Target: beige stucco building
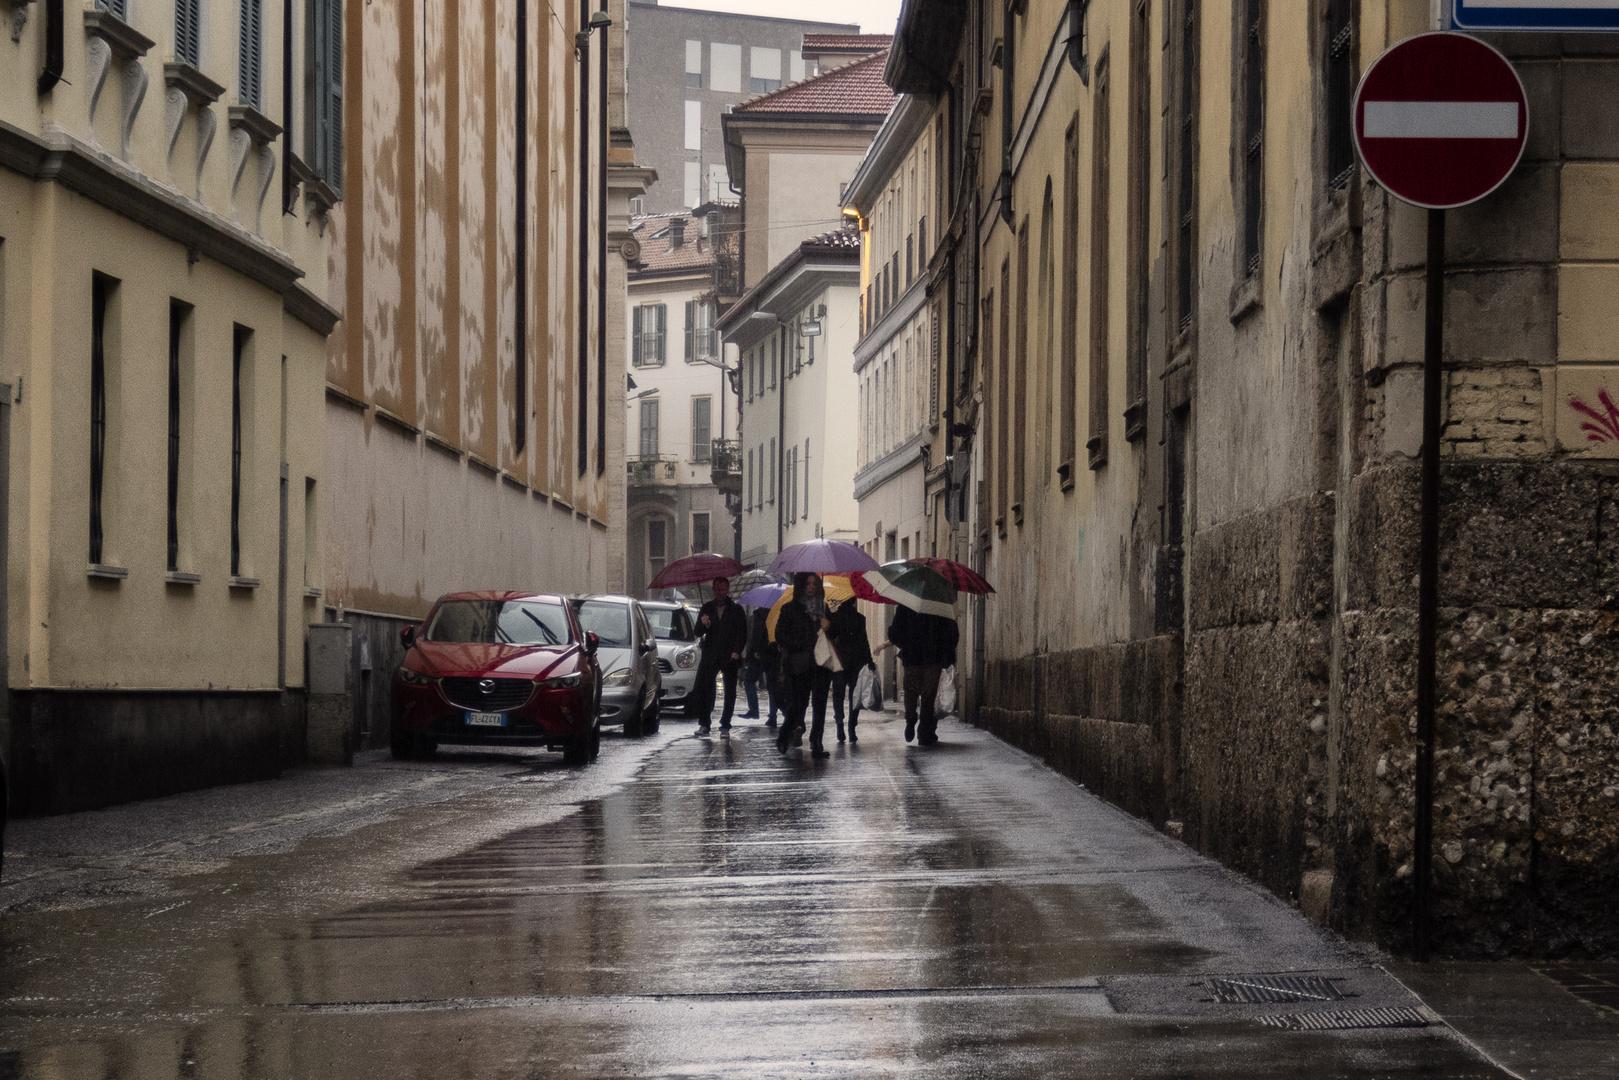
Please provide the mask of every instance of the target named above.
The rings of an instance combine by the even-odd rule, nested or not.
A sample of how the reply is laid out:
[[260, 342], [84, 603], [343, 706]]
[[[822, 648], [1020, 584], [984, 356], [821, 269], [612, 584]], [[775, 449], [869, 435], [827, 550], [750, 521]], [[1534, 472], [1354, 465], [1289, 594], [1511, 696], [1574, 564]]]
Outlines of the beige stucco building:
[[329, 459], [344, 463], [326, 485], [320, 586], [326, 616], [355, 626], [353, 683], [360, 696], [358, 733], [385, 742], [388, 682], [400, 656], [397, 631], [445, 592], [475, 587], [570, 592], [620, 591], [624, 586], [624, 322], [628, 201], [651, 176], [636, 167], [623, 124], [623, 0], [610, 4], [611, 26], [591, 31], [581, 60], [574, 36], [591, 13], [577, 4], [550, 11], [505, 0], [434, 0], [424, 8], [387, 4], [351, 5], [347, 12], [346, 71], [352, 88], [344, 118], [347, 161], [343, 203], [331, 214], [336, 240], [328, 297], [346, 316], [327, 353], [325, 443]]
[[6, 655], [14, 813], [78, 809], [205, 784], [272, 775], [302, 754], [303, 624], [319, 615], [305, 588], [319, 577], [317, 496], [327, 475], [321, 434], [326, 338], [339, 316], [328, 296], [331, 190], [315, 167], [325, 130], [304, 122], [334, 87], [321, 75], [320, 41], [305, 16], [323, 17], [329, 4], [298, 5], [289, 42], [279, 14], [243, 23], [238, 7], [213, 5], [201, 20], [195, 2], [5, 3], [6, 34], [0, 34], [0, 377], [8, 397]]

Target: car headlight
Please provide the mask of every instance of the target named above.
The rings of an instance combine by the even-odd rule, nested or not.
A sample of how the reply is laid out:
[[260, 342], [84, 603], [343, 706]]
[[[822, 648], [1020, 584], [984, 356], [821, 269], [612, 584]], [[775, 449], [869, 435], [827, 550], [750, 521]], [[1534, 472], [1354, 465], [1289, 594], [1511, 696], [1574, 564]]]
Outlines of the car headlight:
[[536, 687], [540, 690], [549, 690], [570, 688], [579, 686], [583, 680], [583, 674], [578, 671], [570, 675], [536, 681]]
[[687, 648], [677, 655], [675, 663], [678, 668], [688, 670], [696, 667], [699, 659], [698, 648]]
[[633, 671], [628, 667], [618, 669], [605, 676], [603, 683], [604, 688], [628, 686], [631, 682], [633, 677]]
[[402, 666], [399, 670], [399, 676], [402, 682], [411, 685], [427, 685], [433, 681], [431, 677], [407, 667]]

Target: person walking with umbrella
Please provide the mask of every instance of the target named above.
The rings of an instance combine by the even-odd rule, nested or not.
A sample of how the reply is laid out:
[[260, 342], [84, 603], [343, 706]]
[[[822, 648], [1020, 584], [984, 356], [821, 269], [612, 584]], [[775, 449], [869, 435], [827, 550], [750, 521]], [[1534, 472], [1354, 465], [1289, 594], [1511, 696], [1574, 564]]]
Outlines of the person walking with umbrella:
[[693, 710], [698, 724], [697, 734], [706, 734], [710, 732], [711, 715], [716, 694], [716, 676], [723, 674], [725, 696], [720, 728], [725, 733], [730, 728], [737, 695], [737, 682], [749, 635], [746, 615], [741, 607], [729, 599], [729, 581], [724, 577], [715, 577], [712, 582], [714, 598], [703, 605], [699, 612], [698, 633], [701, 644], [701, 654], [694, 691]]
[[848, 706], [848, 741], [858, 743], [856, 729], [861, 705], [855, 689], [860, 672], [874, 664], [867, 633], [867, 620], [859, 610], [856, 600], [851, 598], [838, 603], [829, 620], [828, 637], [836, 651], [842, 670], [834, 673], [831, 689], [838, 743], [845, 742], [844, 712], [846, 699]]
[[814, 716], [810, 733], [812, 758], [823, 759], [830, 756], [823, 746], [825, 711], [834, 670], [838, 665], [836, 654], [824, 636], [830, 624], [820, 574], [802, 572], [793, 574], [793, 598], [781, 607], [776, 630], [776, 641], [781, 653], [782, 679], [788, 686], [788, 709], [776, 743], [784, 754], [790, 745], [801, 745], [805, 728], [804, 716], [813, 698]]
[[943, 614], [915, 609], [902, 603], [888, 631], [888, 641], [898, 649], [903, 669], [903, 695], [906, 720], [905, 738], [908, 743], [915, 737], [922, 746], [937, 744], [935, 702], [942, 670], [954, 664], [960, 629], [954, 619]]

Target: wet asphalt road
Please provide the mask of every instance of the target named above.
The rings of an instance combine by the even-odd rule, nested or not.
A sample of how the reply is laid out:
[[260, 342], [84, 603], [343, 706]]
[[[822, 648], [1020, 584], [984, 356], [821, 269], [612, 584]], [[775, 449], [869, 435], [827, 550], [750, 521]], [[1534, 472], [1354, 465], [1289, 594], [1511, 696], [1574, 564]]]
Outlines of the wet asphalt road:
[[[1366, 952], [1331, 939], [1273, 898], [979, 731], [946, 721], [936, 748], [907, 747], [891, 714], [863, 719], [859, 747], [838, 746], [830, 762], [776, 753], [771, 732], [748, 721], [727, 740], [694, 738], [683, 722], [644, 742], [605, 738], [601, 760], [585, 771], [564, 770], [554, 754], [453, 751], [425, 764], [384, 761], [70, 817], [15, 823], [0, 897], [0, 1078], [337, 1077], [1449, 1077], [1504, 1076], [1444, 1026], [1287, 1031], [1263, 1020], [1421, 1008]], [[1277, 1004], [1221, 1003], [1214, 976], [1312, 976], [1331, 1000]]]

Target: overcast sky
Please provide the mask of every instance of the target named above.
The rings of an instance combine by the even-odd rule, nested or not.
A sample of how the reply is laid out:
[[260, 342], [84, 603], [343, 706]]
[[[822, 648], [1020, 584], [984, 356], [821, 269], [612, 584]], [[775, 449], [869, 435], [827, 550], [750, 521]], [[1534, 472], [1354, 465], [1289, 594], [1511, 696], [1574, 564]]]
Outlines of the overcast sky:
[[679, 0], [675, 2], [663, 1], [663, 6], [693, 8], [808, 20], [859, 24], [865, 33], [892, 33], [897, 21], [901, 0]]

